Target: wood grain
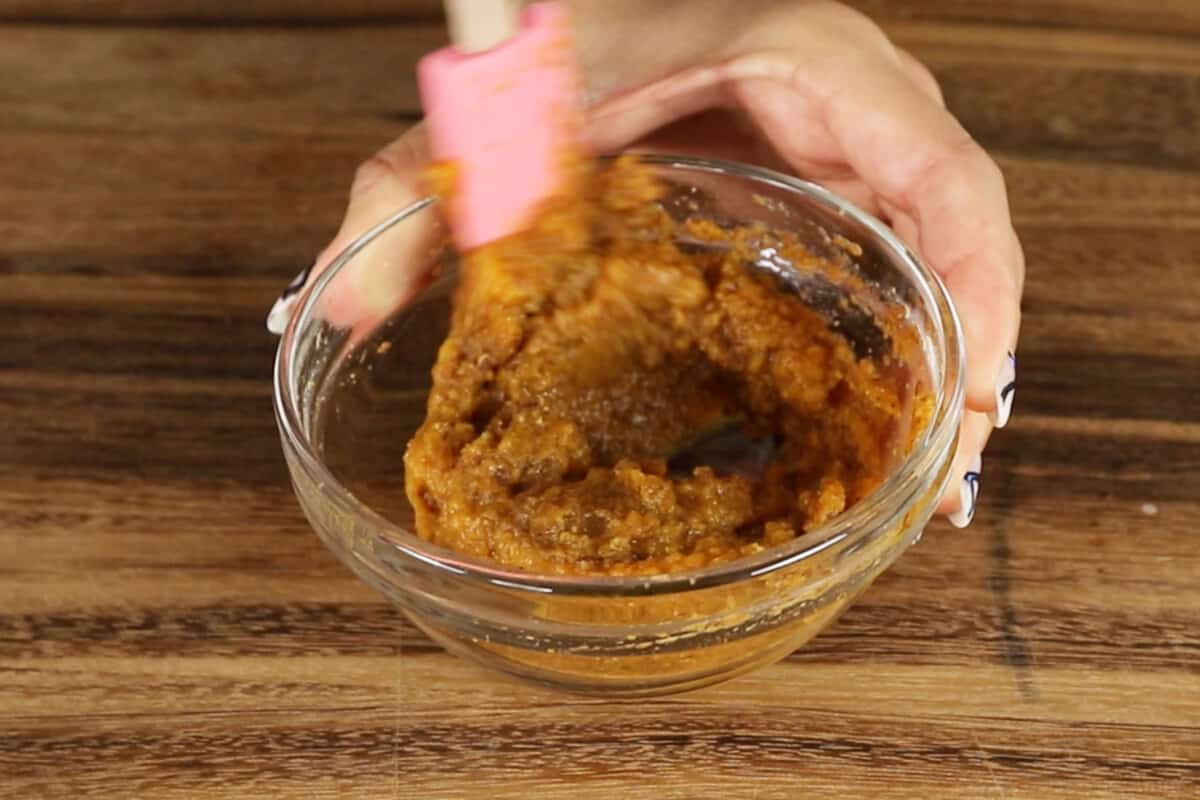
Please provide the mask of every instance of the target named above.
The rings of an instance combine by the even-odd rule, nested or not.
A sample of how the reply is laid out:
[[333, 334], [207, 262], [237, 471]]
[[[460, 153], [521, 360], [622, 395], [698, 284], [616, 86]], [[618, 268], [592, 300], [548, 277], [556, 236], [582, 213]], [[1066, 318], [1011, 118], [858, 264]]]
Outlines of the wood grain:
[[353, 24], [438, 19], [442, 16], [441, 0], [340, 0], [336, 3], [323, 0], [249, 0], [237, 3], [200, 0], [57, 0], [53, 4], [34, 0], [5, 0], [0, 6], [0, 19], [18, 22], [47, 24], [58, 23], [101, 25], [157, 24], [178, 27], [193, 25], [265, 24], [274, 25], [328, 25], [343, 22]]
[[1200, 9], [1190, 0], [1161, 0], [1150, 6], [1126, 0], [1011, 0], [1003, 3], [995, 3], [988, 0], [851, 0], [850, 4], [876, 18], [886, 19], [931, 21], [939, 23], [977, 22], [1008, 24], [1036, 30], [1051, 29], [1112, 30], [1120, 33], [1147, 32], [1187, 37], [1200, 33]]
[[424, 0], [145, 2], [0, 1], [0, 538], [0, 797], [146, 797], [651, 798], [1183, 798], [1200, 796], [1200, 321], [1200, 4], [1183, 0], [1144, 5], [1120, 0], [858, 0], [940, 77], [951, 107], [1003, 164], [1029, 264], [1016, 417], [990, 446], [978, 522], [962, 533], [939, 523], [830, 630], [784, 662], [720, 687], [674, 698], [623, 704], [561, 696], [513, 684], [446, 655], [337, 563], [310, 532], [289, 491], [270, 409], [271, 341], [262, 320], [276, 293], [335, 231], [353, 166], [419, 115], [410, 75], [417, 57], [444, 40], [437, 3]]

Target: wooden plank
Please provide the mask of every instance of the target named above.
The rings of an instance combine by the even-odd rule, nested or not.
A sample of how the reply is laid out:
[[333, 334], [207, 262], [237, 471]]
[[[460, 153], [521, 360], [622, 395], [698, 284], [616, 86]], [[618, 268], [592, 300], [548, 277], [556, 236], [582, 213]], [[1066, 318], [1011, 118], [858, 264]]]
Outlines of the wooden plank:
[[[0, 7], [0, 20], [84, 23], [170, 23], [174, 24], [299, 23], [329, 24], [340, 21], [367, 21], [427, 19], [440, 17], [439, 0], [344, 0], [335, 4], [318, 0], [254, 0], [205, 2], [201, 0], [145, 0], [135, 3], [113, 0], [6, 0]], [[1200, 33], [1200, 11], [1192, 0], [1158, 0], [1151, 13], [1124, 0], [1011, 0], [1002, 4], [980, 0], [849, 0], [849, 4], [884, 22], [909, 20], [1001, 24], [1040, 27], [1113, 30], [1119, 32], [1151, 32], [1176, 36]]]
[[1018, 152], [1024, 155], [1195, 171], [1200, 163], [1200, 122], [1194, 112], [1200, 61], [1192, 40], [1164, 41], [1160, 37], [1086, 32], [1054, 32], [974, 26], [903, 23], [886, 28], [894, 39], [928, 64], [941, 83], [949, 107], [984, 145], [1002, 153]]
[[[785, 701], [764, 707], [716, 689], [696, 697], [710, 700], [651, 702], [637, 706], [533, 704], [498, 713], [476, 706], [457, 709], [412, 702], [429, 681], [453, 682], [466, 676], [451, 664], [416, 662], [393, 681], [406, 713], [397, 716], [393, 702], [243, 713], [221, 711], [189, 715], [181, 726], [177, 714], [111, 717], [70, 715], [22, 722], [21, 735], [0, 749], [24, 787], [69, 787], [87, 797], [115, 784], [134, 789], [153, 784], [215, 796], [241, 796], [253, 790], [299, 791], [301, 781], [309, 786], [307, 796], [328, 797], [353, 786], [391, 787], [389, 779], [404, 782], [397, 796], [452, 797], [485, 774], [499, 796], [593, 796], [616, 789], [631, 797], [690, 797], [750, 785], [780, 797], [801, 789], [864, 798], [885, 789], [913, 796], [947, 782], [938, 797], [978, 797], [982, 784], [999, 796], [1070, 797], [1072, 792], [1104, 797], [1186, 796], [1196, 781], [1195, 743], [1173, 726], [1113, 722], [1088, 725], [970, 715], [929, 717], [916, 710], [871, 710], [849, 714]], [[762, 673], [763, 679], [799, 687], [830, 676], [785, 664]], [[72, 780], [62, 778], [61, 752], [74, 753]], [[516, 699], [529, 700], [528, 692], [515, 689]]]
[[[214, 146], [271, 132], [293, 135], [292, 145], [360, 132], [365, 119], [377, 123], [409, 118], [419, 107], [412, 75], [417, 58], [446, 41], [440, 24], [387, 24], [343, 28], [176, 30], [50, 26], [19, 26], [3, 28], [5, 47], [0, 52], [0, 72], [27, 77], [0, 85], [0, 130], [14, 132], [121, 132], [130, 146], [127, 161], [139, 155], [157, 161], [154, 141], [141, 138], [152, 133], [218, 138]], [[58, 54], [35, 71], [28, 70], [29, 59], [50, 52]], [[157, 168], [171, 170], [174, 166], [164, 161]], [[87, 151], [67, 157], [87, 157]]]
[[988, 0], [849, 0], [849, 4], [873, 17], [887, 22], [915, 20], [947, 23], [958, 22], [1015, 25], [1038, 28], [1097, 29], [1125, 33], [1143, 32], [1177, 36], [1193, 36], [1200, 32], [1200, 7], [1190, 0], [1161, 0], [1150, 7], [1124, 0], [1009, 0], [999, 3]]
[[0, 7], [0, 21], [23, 23], [67, 23], [79, 25], [123, 25], [168, 24], [177, 26], [190, 24], [223, 26], [233, 24], [333, 24], [341, 22], [362, 23], [432, 20], [441, 19], [441, 0], [341, 0], [334, 2], [319, 0], [247, 0], [243, 2], [194, 0], [141, 0], [135, 3], [118, 0], [6, 0]]

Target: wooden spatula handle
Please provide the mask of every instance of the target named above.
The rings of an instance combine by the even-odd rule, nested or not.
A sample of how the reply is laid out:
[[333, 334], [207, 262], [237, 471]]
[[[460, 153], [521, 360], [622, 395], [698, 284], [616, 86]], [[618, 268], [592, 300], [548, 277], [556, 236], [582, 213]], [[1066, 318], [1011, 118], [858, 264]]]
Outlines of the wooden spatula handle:
[[493, 48], [517, 32], [519, 3], [514, 0], [443, 0], [452, 43], [460, 52], [471, 53], [480, 52]]

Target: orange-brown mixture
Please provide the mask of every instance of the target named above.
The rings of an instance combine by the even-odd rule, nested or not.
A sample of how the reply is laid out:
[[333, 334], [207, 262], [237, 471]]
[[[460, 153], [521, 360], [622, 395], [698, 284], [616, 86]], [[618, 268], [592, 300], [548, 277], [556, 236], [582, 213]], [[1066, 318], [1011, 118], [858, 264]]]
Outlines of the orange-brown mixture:
[[[459, 552], [533, 573], [639, 575], [679, 572], [755, 552], [785, 542], [844, 510], [878, 485], [911, 441], [912, 387], [906, 370], [888, 358], [860, 358], [824, 317], [751, 265], [755, 229], [724, 230], [707, 221], [675, 221], [656, 201], [663, 189], [646, 167], [625, 160], [586, 173], [571, 198], [545, 210], [532, 230], [471, 253], [459, 279], [450, 332], [437, 358], [425, 422], [410, 443], [405, 457], [407, 490], [420, 536]], [[766, 455], [715, 468], [688, 460], [688, 449], [714, 432], [734, 430]], [[780, 234], [776, 250], [803, 270], [827, 268], [829, 264]], [[696, 242], [722, 242], [724, 247], [696, 247]]]

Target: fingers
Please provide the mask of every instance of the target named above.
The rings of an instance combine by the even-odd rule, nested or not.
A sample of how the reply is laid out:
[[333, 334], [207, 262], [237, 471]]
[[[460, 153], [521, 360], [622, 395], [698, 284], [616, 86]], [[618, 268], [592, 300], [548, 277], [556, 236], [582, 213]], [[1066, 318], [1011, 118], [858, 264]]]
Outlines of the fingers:
[[945, 108], [945, 100], [939, 84], [931, 71], [908, 51], [896, 45], [895, 50], [902, 69], [920, 90], [928, 96], [939, 106]]
[[[1019, 329], [1020, 301], [1024, 277], [1024, 257], [1012, 225], [1004, 180], [998, 167], [943, 108], [927, 87], [907, 74], [863, 71], [848, 72], [839, 90], [824, 95], [823, 111], [827, 125], [857, 173], [878, 193], [897, 230], [942, 278], [954, 301], [962, 323], [966, 350], [966, 405], [951, 485], [941, 503], [952, 523], [961, 527], [970, 523], [981, 484], [982, 453], [993, 427], [1004, 426], [1011, 411], [1015, 379], [1014, 352]], [[801, 84], [801, 91], [818, 94], [827, 88]], [[800, 82], [814, 78], [797, 74]]]
[[985, 413], [967, 411], [964, 415], [960, 430], [958, 446], [950, 473], [951, 482], [939, 504], [938, 512], [946, 514], [956, 527], [966, 527], [973, 520], [982, 482], [982, 453], [994, 428], [991, 420]]
[[[713, 104], [741, 106], [748, 112], [782, 157], [806, 174], [826, 172], [825, 180], [838, 179], [837, 165], [844, 165], [877, 199], [879, 211], [944, 280], [962, 319], [967, 357], [967, 411], [954, 475], [972, 475], [974, 492], [979, 488], [973, 467], [994, 424], [1002, 427], [1010, 414], [1015, 383], [1015, 352], [1025, 260], [1011, 222], [1005, 185], [999, 168], [944, 108], [942, 96], [932, 75], [904, 50], [858, 46], [825, 32], [783, 50], [753, 53], [721, 65], [693, 69], [597, 107], [593, 121], [596, 138], [610, 147], [620, 146], [679, 116]], [[948, 510], [961, 507], [962, 485], [957, 477], [945, 504]]]
[[881, 208], [894, 210], [893, 223], [948, 285], [963, 321], [967, 353], [967, 406], [1003, 418], [997, 402], [998, 387], [1004, 384], [1018, 332], [1025, 261], [1011, 221], [1004, 179], [998, 167], [943, 107], [932, 76], [904, 52], [853, 46], [832, 34], [815, 36], [793, 51], [756, 53], [725, 64], [718, 77], [697, 72], [692, 81], [721, 78], [734, 88], [724, 90], [746, 108], [779, 152], [792, 164], [843, 163], [878, 196]]
[[1017, 339], [1025, 262], [1011, 222], [1004, 180], [998, 167], [949, 114], [904, 75], [893, 70], [867, 76], [864, 70], [844, 74], [837, 92], [811, 83], [816, 76], [796, 74], [802, 92], [825, 95], [823, 110], [826, 122], [855, 171], [889, 204], [914, 222], [917, 250], [943, 278], [954, 299], [963, 323], [967, 353], [967, 407], [975, 411], [995, 413], [997, 384], [1006, 369]]
[[[365, 250], [340, 272], [336, 281], [328, 287], [323, 310], [331, 323], [343, 327], [373, 325], [387, 316], [415, 290], [422, 276], [416, 271], [426, 263], [423, 257], [432, 245], [439, 230], [432, 213], [401, 224], [376, 245]], [[421, 175], [429, 160], [427, 142], [423, 128], [417, 125], [360, 165], [355, 174], [345, 217], [336, 237], [323, 254], [318, 270], [362, 234], [395, 212], [423, 198], [427, 194]]]
[[[399, 224], [352, 259], [339, 273], [323, 293], [319, 312], [330, 324], [357, 332], [367, 331], [397, 308], [421, 283], [420, 268], [428, 264], [427, 252], [435, 243], [440, 230], [432, 213], [421, 213]], [[320, 254], [311, 268], [302, 273], [285, 291], [268, 317], [268, 327], [274, 332], [281, 332], [305, 287], [311, 284], [341, 252], [363, 234], [394, 213], [423, 198], [427, 194], [422, 184], [422, 171], [428, 162], [428, 152], [423, 128], [415, 126], [363, 163], [356, 171], [345, 216], [336, 237]]]
[[997, 387], [1007, 368], [1017, 339], [1024, 261], [1011, 221], [1003, 177], [998, 167], [938, 103], [930, 85], [923, 88], [886, 55], [854, 54], [856, 62], [848, 67], [845, 56], [825, 46], [804, 54], [757, 54], [716, 67], [697, 68], [596, 107], [591, 118], [592, 139], [606, 147], [620, 147], [681, 116], [715, 104], [737, 103], [746, 107], [782, 156], [801, 169], [843, 162], [879, 197], [882, 205], [895, 209], [910, 243], [945, 280], [962, 316], [968, 355], [967, 386], [969, 409], [997, 414]]
[[1024, 272], [1024, 257], [1009, 217], [1003, 179], [997, 166], [973, 142], [937, 156], [917, 179], [906, 203], [918, 226], [919, 251], [942, 277], [958, 309], [964, 331], [967, 354], [967, 408], [978, 411], [995, 413], [997, 386], [1016, 346]]

